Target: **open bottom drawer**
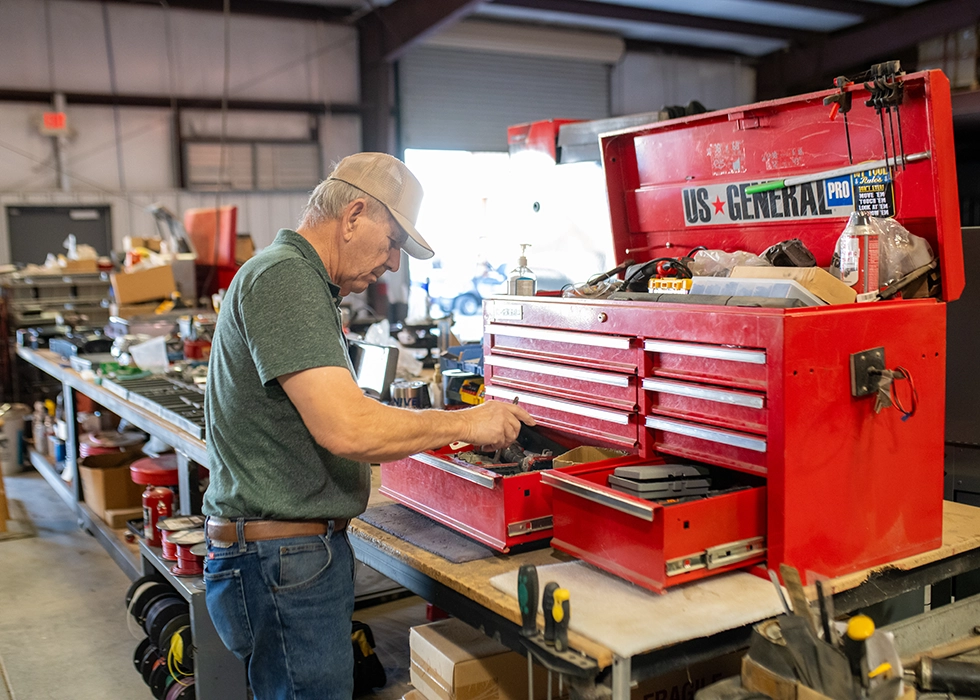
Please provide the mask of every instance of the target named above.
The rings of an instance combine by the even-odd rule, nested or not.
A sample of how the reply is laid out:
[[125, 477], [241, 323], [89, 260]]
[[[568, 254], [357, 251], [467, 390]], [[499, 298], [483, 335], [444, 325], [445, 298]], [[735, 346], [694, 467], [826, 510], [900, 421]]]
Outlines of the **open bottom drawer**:
[[[764, 486], [753, 486], [702, 499], [663, 505], [626, 494], [606, 486], [607, 478], [620, 463], [573, 467], [561, 472], [545, 472], [542, 478], [544, 484], [551, 487], [554, 524], [552, 546], [627, 580], [654, 591], [663, 592], [669, 587], [762, 562], [765, 558], [766, 509], [766, 490]], [[656, 463], [660, 460], [633, 460], [633, 464]]]

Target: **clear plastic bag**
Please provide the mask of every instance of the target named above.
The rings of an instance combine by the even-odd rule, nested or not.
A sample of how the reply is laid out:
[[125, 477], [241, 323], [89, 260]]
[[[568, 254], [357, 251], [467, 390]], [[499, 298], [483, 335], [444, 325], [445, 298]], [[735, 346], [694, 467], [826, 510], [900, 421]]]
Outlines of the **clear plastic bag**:
[[[879, 274], [879, 288], [882, 288], [921, 267], [930, 263], [934, 258], [933, 250], [926, 239], [912, 234], [894, 219], [866, 216], [867, 226], [878, 236]], [[830, 272], [844, 281], [850, 267], [854, 266], [854, 261], [848, 262], [849, 258], [853, 257], [853, 251], [846, 250], [842, 251], [842, 241], [847, 246], [851, 240], [856, 218], [859, 214], [855, 213], [850, 217], [847, 225], [837, 243]]]
[[692, 262], [687, 265], [695, 276], [727, 277], [735, 266], [746, 266], [771, 267], [770, 263], [760, 256], [740, 250], [732, 253], [721, 250], [700, 250], [695, 255]]
[[622, 284], [622, 280], [616, 278], [599, 281], [600, 282], [593, 284], [582, 284], [569, 286], [562, 291], [562, 297], [567, 298], [581, 298], [600, 299], [605, 298], [617, 291]]

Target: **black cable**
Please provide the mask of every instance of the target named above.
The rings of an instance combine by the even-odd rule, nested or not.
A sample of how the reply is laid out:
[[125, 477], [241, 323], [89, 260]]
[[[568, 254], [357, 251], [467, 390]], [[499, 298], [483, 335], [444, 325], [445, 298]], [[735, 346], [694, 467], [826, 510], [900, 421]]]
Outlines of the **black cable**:
[[677, 258], [662, 257], [655, 258], [645, 263], [641, 267], [626, 278], [618, 291], [628, 291], [629, 285], [644, 275], [648, 277], [653, 273], [647, 271], [651, 265], [655, 266], [659, 263], [663, 262], [667, 262], [674, 266], [684, 274], [680, 275], [682, 279], [689, 279], [693, 277], [693, 274], [688, 266]]

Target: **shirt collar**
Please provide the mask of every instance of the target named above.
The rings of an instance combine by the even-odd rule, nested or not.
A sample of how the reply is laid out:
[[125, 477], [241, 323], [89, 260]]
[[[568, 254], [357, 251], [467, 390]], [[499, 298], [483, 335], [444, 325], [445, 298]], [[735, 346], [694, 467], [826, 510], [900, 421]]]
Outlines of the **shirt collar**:
[[341, 299], [339, 286], [333, 283], [320, 257], [312, 245], [305, 237], [290, 229], [280, 229], [273, 244], [292, 245], [306, 259], [311, 262], [326, 284], [335, 300], [339, 304]]

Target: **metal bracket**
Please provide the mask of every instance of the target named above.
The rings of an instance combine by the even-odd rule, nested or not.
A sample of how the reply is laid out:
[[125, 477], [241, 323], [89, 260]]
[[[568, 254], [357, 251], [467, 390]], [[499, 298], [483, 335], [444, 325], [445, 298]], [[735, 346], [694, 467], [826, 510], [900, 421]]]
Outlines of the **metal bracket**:
[[707, 548], [703, 551], [672, 559], [666, 562], [666, 576], [673, 576], [700, 569], [712, 570], [753, 558], [765, 552], [765, 538], [761, 536], [750, 538]]
[[878, 347], [850, 355], [850, 363], [851, 393], [855, 398], [877, 394], [880, 378], [869, 371], [873, 369], [882, 370], [886, 369], [885, 360], [885, 347]]
[[599, 668], [596, 660], [576, 650], [557, 651], [554, 646], [549, 646], [545, 643], [543, 634], [539, 632], [531, 637], [522, 637], [521, 642], [535, 659], [548, 670], [567, 676], [592, 679], [598, 674]]
[[553, 528], [553, 520], [552, 516], [545, 516], [539, 518], [513, 522], [508, 524], [507, 528], [508, 536], [512, 537], [531, 533]]

